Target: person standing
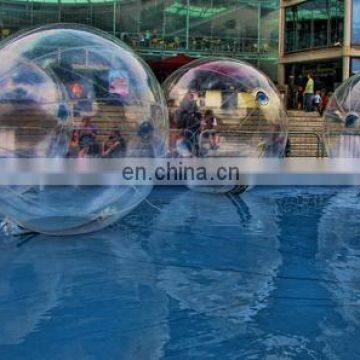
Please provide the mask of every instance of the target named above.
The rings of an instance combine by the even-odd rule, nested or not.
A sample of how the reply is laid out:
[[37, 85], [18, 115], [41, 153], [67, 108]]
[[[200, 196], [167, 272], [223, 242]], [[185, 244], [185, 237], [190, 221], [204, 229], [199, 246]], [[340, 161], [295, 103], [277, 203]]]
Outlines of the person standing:
[[305, 87], [304, 94], [304, 108], [305, 112], [309, 112], [313, 111], [313, 107], [314, 89], [314, 82], [313, 78], [311, 74], [308, 74], [308, 79]]
[[314, 103], [315, 109], [321, 116], [321, 96], [320, 91], [316, 91], [314, 98]]
[[324, 89], [323, 89], [321, 97], [321, 104], [320, 111], [320, 115], [323, 116], [323, 114], [329, 102], [329, 99], [331, 95], [331, 93], [326, 93], [328, 92]]
[[300, 111], [304, 109], [304, 89], [302, 86], [298, 86], [297, 90], [295, 94], [295, 108]]

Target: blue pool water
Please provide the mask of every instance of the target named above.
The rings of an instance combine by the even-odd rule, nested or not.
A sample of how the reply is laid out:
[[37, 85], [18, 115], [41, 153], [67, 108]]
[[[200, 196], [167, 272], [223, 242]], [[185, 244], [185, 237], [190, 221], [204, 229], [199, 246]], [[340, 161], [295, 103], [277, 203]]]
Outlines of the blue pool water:
[[29, 235], [10, 242], [1, 234], [0, 246], [0, 359], [297, 359], [355, 359], [360, 357], [360, 198], [355, 188], [256, 188], [241, 196], [200, 194], [179, 187], [155, 189], [147, 201], [120, 222], [98, 233], [70, 238], [52, 238], [41, 235]]

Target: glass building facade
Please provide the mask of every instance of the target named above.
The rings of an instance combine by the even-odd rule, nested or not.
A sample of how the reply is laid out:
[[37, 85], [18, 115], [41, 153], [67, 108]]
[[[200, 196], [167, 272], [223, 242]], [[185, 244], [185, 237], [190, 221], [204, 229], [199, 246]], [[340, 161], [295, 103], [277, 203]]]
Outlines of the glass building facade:
[[159, 56], [179, 52], [187, 53], [195, 57], [210, 55], [230, 56], [254, 62], [275, 78], [278, 56], [279, 0], [118, 0], [114, 1], [100, 0], [0, 0], [0, 36], [3, 38], [21, 29], [32, 26], [58, 22], [78, 23], [91, 25], [113, 34], [123, 40], [136, 49], [144, 56]]
[[[306, 0], [294, 3], [284, 0], [280, 0], [283, 7], [281, 11], [281, 26], [283, 30], [281, 37], [283, 41], [280, 58], [281, 68], [279, 72], [281, 76], [280, 83], [288, 85], [289, 106], [293, 108], [298, 107], [295, 100], [298, 89], [303, 89], [307, 80], [307, 74], [311, 73], [315, 77], [315, 90], [333, 91], [347, 76], [352, 67], [360, 67], [355, 59], [349, 62], [351, 49], [351, 45], [349, 41], [349, 30], [350, 22], [348, 16], [352, 1], [358, 3], [359, 10], [357, 10], [360, 16], [360, 0]], [[360, 25], [359, 16], [355, 15], [355, 6], [353, 12], [353, 39], [355, 39], [356, 27], [360, 45]]]
[[[342, 44], [344, 32], [344, 4], [345, 0], [311, 0], [286, 8], [285, 15], [285, 51], [286, 53], [310, 49], [334, 46], [339, 46]], [[360, 27], [359, 29], [359, 38], [360, 36]]]

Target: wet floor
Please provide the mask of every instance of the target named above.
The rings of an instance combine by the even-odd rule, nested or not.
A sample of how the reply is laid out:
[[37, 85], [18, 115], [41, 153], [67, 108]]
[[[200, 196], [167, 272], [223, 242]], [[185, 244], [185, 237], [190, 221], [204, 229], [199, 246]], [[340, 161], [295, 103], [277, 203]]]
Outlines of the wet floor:
[[52, 238], [41, 235], [29, 235], [12, 242], [0, 238], [0, 359], [272, 359], [354, 359], [360, 357], [360, 271], [360, 198], [355, 188], [256, 188], [240, 196], [195, 193], [184, 188], [156, 188], [146, 202], [118, 223], [98, 233], [76, 237]]

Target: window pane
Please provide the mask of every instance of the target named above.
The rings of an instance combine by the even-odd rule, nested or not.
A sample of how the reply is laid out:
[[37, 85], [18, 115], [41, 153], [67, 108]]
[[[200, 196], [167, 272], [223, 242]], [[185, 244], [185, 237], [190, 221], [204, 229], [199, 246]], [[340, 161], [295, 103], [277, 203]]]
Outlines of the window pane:
[[343, 32], [344, 6], [344, 0], [311, 0], [286, 9], [285, 18], [285, 51], [288, 52], [330, 46], [336, 46], [342, 44]]
[[343, 40], [343, 35], [344, 13], [344, 0], [331, 0], [330, 3], [331, 25], [331, 44], [334, 45], [338, 45], [342, 44]]
[[356, 44], [360, 44], [360, 0], [353, 0], [353, 4], [352, 21], [352, 43]]
[[328, 43], [328, 34], [330, 14], [328, 6], [328, 0], [317, 0], [316, 4], [311, 1], [312, 7], [311, 11], [313, 16], [313, 46], [316, 47], [326, 46]]
[[351, 61], [351, 72], [352, 74], [359, 73], [360, 73], [360, 59], [358, 58], [352, 58]]

